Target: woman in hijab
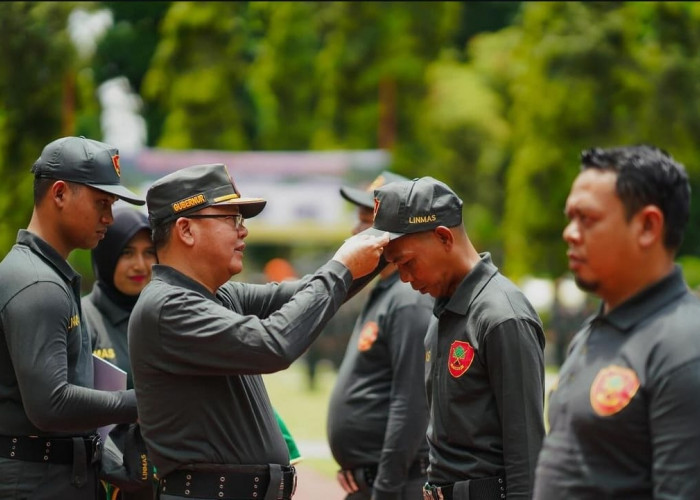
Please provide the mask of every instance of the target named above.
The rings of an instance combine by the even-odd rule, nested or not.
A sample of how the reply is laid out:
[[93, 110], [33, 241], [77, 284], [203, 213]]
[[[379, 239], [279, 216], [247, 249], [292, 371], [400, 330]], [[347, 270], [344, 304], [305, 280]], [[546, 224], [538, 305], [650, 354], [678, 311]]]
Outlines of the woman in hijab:
[[108, 229], [103, 240], [92, 250], [92, 263], [96, 280], [91, 293], [82, 298], [83, 315], [93, 333], [93, 354], [112, 363], [127, 372], [127, 388], [133, 387], [127, 344], [127, 327], [130, 314], [141, 291], [151, 279], [151, 266], [156, 263], [156, 254], [151, 238], [151, 231], [146, 215], [128, 207], [114, 208], [113, 214], [114, 222]]
[[[104, 237], [91, 253], [95, 281], [91, 293], [82, 298], [83, 317], [91, 330], [93, 353], [124, 370], [127, 374], [127, 388], [133, 388], [133, 384], [129, 359], [127, 329], [130, 315], [140, 293], [151, 278], [151, 266], [156, 263], [156, 254], [151, 238], [151, 231], [146, 215], [128, 207], [118, 207], [113, 210], [113, 223], [108, 229]], [[153, 498], [152, 488], [148, 485], [144, 488], [134, 492], [121, 491], [114, 485], [102, 480], [102, 493], [107, 500], [144, 500]]]

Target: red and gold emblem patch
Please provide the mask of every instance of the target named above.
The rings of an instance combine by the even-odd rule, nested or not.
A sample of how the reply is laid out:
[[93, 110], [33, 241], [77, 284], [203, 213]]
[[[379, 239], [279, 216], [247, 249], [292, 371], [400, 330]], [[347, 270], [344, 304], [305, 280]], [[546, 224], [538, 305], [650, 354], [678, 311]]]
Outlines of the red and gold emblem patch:
[[631, 369], [615, 365], [611, 365], [599, 371], [591, 386], [590, 393], [590, 399], [593, 410], [600, 416], [610, 416], [620, 411], [627, 406], [636, 393], [640, 384], [636, 373]]
[[118, 176], [120, 177], [121, 173], [119, 160], [119, 156], [118, 154], [111, 157], [114, 168]]
[[369, 350], [377, 338], [379, 329], [377, 323], [370, 321], [365, 324], [359, 336], [358, 343], [358, 349], [360, 352]]
[[453, 377], [458, 378], [466, 372], [472, 364], [474, 356], [474, 349], [468, 342], [458, 341], [454, 341], [451, 345], [448, 360], [448, 368], [450, 373]]

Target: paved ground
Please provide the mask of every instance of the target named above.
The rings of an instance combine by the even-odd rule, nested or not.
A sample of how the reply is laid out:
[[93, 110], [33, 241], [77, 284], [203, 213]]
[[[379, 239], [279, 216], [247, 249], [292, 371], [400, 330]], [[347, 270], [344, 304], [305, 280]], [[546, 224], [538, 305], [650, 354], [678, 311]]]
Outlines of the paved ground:
[[321, 474], [302, 461], [296, 467], [298, 475], [298, 483], [296, 493], [293, 500], [344, 500], [344, 493], [336, 481]]

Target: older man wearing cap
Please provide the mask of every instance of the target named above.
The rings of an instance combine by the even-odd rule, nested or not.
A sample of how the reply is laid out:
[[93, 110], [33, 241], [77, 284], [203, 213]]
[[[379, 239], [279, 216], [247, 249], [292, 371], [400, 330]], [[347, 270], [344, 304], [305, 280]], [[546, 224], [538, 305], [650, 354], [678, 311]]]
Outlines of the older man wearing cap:
[[90, 337], [82, 317], [80, 303], [80, 277], [65, 260], [75, 248], [89, 249], [96, 246], [113, 220], [111, 206], [119, 198], [134, 204], [144, 204], [143, 200], [120, 184], [119, 154], [115, 147], [82, 137], [65, 137], [47, 144], [32, 168], [34, 175], [34, 210], [27, 229], [19, 231], [16, 243], [0, 265], [0, 415], [0, 498], [17, 498], [81, 500], [96, 498], [100, 443], [95, 431], [106, 424], [133, 422], [137, 417], [134, 390], [109, 392], [93, 390], [93, 363]]
[[[425, 434], [428, 418], [424, 386], [422, 381], [424, 358], [423, 342], [432, 312], [433, 298], [418, 293], [400, 281], [395, 265], [388, 265], [381, 273], [378, 281], [358, 317], [347, 347], [329, 403], [327, 434], [331, 451], [341, 469], [337, 475], [339, 483], [347, 493], [346, 500], [417, 500], [422, 498], [422, 487], [427, 478], [428, 450]], [[373, 220], [373, 190], [391, 182], [409, 180], [402, 176], [387, 171], [382, 173], [364, 190], [343, 186], [339, 193], [357, 207], [357, 223], [352, 231], [354, 235], [370, 227]]]
[[289, 464], [289, 453], [260, 375], [285, 369], [303, 353], [350, 293], [351, 287], [363, 284], [355, 278], [373, 275], [388, 237], [355, 237], [347, 241], [327, 264], [301, 281], [252, 285], [228, 281], [241, 270], [247, 230], [243, 221], [259, 214], [267, 202], [260, 198], [242, 198], [223, 164], [187, 167], [159, 179], [148, 190], [147, 203], [159, 265], [154, 265], [152, 280], [140, 294], [129, 324], [129, 347], [143, 435], [160, 478], [159, 492], [161, 500], [186, 498], [271, 500], [292, 498], [296, 474]]
[[388, 184], [374, 191], [374, 224], [365, 234], [389, 232], [391, 240], [383, 253], [387, 261], [397, 266], [402, 280], [421, 292], [436, 297], [434, 316], [425, 340], [425, 378], [430, 416], [427, 435], [430, 449], [429, 481], [424, 488], [424, 499], [452, 500], [529, 499], [532, 494], [535, 465], [544, 435], [543, 415], [544, 383], [543, 347], [545, 343], [541, 321], [524, 295], [499, 272], [488, 253], [477, 253], [462, 224], [462, 201], [447, 185], [430, 177]]

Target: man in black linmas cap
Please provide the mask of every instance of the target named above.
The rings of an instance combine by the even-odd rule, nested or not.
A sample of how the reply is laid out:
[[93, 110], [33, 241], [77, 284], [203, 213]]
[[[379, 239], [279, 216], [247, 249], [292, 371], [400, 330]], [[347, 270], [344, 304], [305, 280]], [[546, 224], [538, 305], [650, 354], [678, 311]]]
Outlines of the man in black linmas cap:
[[488, 253], [477, 253], [462, 224], [462, 200], [445, 184], [430, 177], [392, 183], [374, 191], [374, 223], [364, 234], [389, 233], [391, 240], [383, 253], [387, 261], [397, 266], [402, 280], [421, 292], [436, 297], [434, 315], [425, 340], [426, 386], [430, 416], [427, 434], [430, 451], [430, 464], [423, 498], [451, 500], [530, 499], [532, 492], [535, 465], [544, 434], [543, 415], [544, 385], [544, 335], [540, 319], [522, 292], [499, 272]]
[[[345, 500], [417, 500], [422, 498], [422, 487], [426, 479], [428, 447], [425, 435], [428, 417], [423, 378], [424, 353], [423, 342], [432, 313], [433, 299], [418, 293], [400, 281], [396, 266], [388, 265], [381, 271], [379, 279], [357, 317], [329, 402], [327, 434], [331, 452], [341, 468], [336, 477], [347, 495]], [[342, 197], [357, 206], [357, 222], [351, 233], [356, 234], [370, 227], [373, 221], [374, 189], [392, 182], [409, 180], [402, 176], [385, 170], [365, 190], [343, 185], [339, 190]]]
[[0, 264], [0, 419], [0, 498], [91, 500], [96, 498], [100, 445], [95, 429], [108, 424], [134, 422], [137, 417], [134, 390], [111, 392], [94, 390], [91, 340], [80, 309], [80, 277], [65, 260], [75, 248], [92, 249], [102, 239], [108, 226], [113, 223], [112, 204], [119, 198], [131, 203], [143, 205], [144, 201], [121, 185], [118, 150], [112, 146], [82, 137], [65, 137], [47, 144], [32, 168], [34, 175], [34, 210], [28, 227], [19, 231], [16, 243]]
[[261, 375], [282, 370], [303, 354], [344, 300], [374, 275], [387, 235], [377, 237], [357, 236], [345, 242], [326, 265], [300, 281], [253, 285], [228, 281], [242, 270], [246, 235], [245, 220], [259, 215], [267, 202], [260, 198], [242, 198], [223, 164], [190, 166], [161, 178], [147, 192], [147, 205], [159, 265], [154, 265], [152, 281], [142, 290], [129, 322], [129, 349], [138, 401], [141, 427], [148, 451], [160, 477], [160, 500], [172, 500], [181, 498], [275, 500], [292, 498], [296, 474], [289, 462], [289, 453], [272, 408]]

